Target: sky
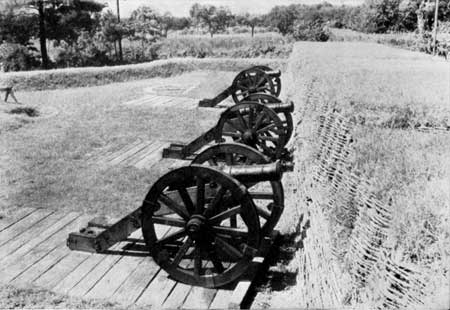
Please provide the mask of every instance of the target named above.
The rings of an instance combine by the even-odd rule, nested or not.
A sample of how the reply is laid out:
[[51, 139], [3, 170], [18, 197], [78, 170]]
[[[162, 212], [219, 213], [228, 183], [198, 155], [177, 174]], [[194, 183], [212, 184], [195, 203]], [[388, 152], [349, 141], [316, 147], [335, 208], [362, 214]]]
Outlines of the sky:
[[[175, 16], [188, 16], [190, 7], [195, 3], [206, 4], [211, 4], [217, 6], [228, 6], [233, 13], [238, 13], [247, 12], [257, 14], [261, 14], [269, 12], [271, 8], [277, 5], [287, 5], [296, 3], [313, 4], [323, 2], [323, 0], [119, 0], [120, 6], [120, 15], [127, 18], [133, 10], [143, 5], [149, 6], [162, 13], [169, 11]], [[352, 5], [362, 4], [363, 0], [327, 0], [330, 4], [337, 5], [345, 4]], [[103, 2], [108, 4], [109, 8], [115, 12], [116, 12], [116, 4], [117, 0], [98, 0], [98, 2]]]

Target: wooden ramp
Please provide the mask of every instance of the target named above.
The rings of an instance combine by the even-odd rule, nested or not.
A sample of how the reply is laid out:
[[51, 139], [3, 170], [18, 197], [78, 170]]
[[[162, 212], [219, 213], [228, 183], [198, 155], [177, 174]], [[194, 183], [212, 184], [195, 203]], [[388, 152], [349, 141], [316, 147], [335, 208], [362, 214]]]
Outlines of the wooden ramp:
[[24, 208], [7, 218], [0, 218], [0, 283], [13, 285], [19, 287], [28, 287], [32, 285], [62, 294], [90, 299], [104, 299], [126, 306], [134, 305], [151, 306], [155, 309], [166, 308], [204, 309], [239, 308], [247, 300], [253, 278], [264, 265], [264, 259], [272, 244], [268, 239], [260, 256], [255, 257], [253, 266], [245, 276], [236, 283], [224, 289], [210, 289], [194, 287], [173, 281], [167, 274], [156, 265], [146, 251], [139, 230], [126, 241], [118, 243], [109, 249], [108, 253], [99, 254], [71, 251], [66, 247], [66, 240], [69, 233], [83, 227], [92, 217], [73, 212], [68, 213], [51, 210]]

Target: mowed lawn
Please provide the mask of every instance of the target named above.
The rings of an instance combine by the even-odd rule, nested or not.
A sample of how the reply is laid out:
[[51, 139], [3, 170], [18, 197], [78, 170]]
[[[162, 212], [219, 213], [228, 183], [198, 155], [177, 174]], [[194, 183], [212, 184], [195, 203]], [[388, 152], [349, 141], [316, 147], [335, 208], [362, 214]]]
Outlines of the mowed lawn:
[[[228, 86], [236, 73], [231, 72], [194, 72], [166, 79], [155, 79], [93, 87], [34, 92], [16, 92], [21, 105], [0, 103], [1, 120], [0, 127], [0, 183], [2, 195], [0, 195], [0, 214], [5, 217], [8, 213], [23, 207], [62, 209], [118, 216], [139, 206], [146, 193], [158, 176], [167, 171], [167, 166], [157, 164], [150, 170], [120, 166], [104, 167], [89, 159], [102, 151], [113, 150], [138, 140], [187, 141], [201, 134], [206, 129], [199, 124], [199, 120], [206, 120], [213, 124], [217, 119], [217, 113], [196, 109], [187, 110], [182, 106], [170, 108], [159, 107], [155, 108], [130, 106], [122, 104], [133, 99], [148, 95], [148, 88], [180, 87], [193, 88], [183, 96], [201, 98], [214, 96]], [[10, 110], [19, 107], [33, 107], [42, 115], [33, 118], [20, 114], [7, 114]]]

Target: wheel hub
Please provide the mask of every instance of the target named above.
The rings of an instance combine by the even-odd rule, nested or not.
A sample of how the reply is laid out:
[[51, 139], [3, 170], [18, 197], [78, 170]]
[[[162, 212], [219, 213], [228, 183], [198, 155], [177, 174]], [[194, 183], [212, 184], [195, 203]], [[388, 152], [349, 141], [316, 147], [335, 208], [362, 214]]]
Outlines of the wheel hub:
[[243, 133], [242, 137], [242, 141], [243, 140], [245, 144], [252, 145], [256, 143], [257, 139], [257, 135], [255, 131], [253, 130], [247, 130]]
[[201, 215], [193, 215], [187, 223], [186, 226], [186, 230], [188, 235], [195, 240], [199, 240], [206, 237], [205, 235], [206, 227], [206, 219]]

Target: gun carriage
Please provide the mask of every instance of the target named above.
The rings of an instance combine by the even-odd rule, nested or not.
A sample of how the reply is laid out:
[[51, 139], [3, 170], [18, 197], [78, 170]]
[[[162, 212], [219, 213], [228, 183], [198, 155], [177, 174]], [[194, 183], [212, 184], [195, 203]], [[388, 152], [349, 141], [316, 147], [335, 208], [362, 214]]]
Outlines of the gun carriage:
[[237, 104], [245, 100], [250, 94], [257, 93], [264, 93], [279, 97], [281, 90], [281, 71], [275, 71], [266, 66], [255, 66], [248, 69], [241, 71], [234, 79], [230, 86], [215, 97], [211, 99], [204, 99], [199, 102], [199, 107], [213, 107], [223, 101], [230, 96], [232, 97], [233, 101]]

